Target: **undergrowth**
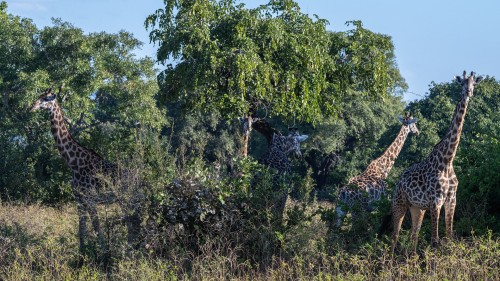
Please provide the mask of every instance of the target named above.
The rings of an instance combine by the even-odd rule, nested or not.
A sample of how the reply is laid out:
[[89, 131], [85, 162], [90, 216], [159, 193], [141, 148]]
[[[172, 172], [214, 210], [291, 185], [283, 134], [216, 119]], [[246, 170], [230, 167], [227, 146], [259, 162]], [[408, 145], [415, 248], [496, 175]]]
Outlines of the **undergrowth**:
[[[78, 251], [76, 210], [71, 206], [56, 208], [37, 205], [19, 205], [3, 204], [0, 208], [0, 279], [7, 280], [196, 280], [373, 280], [377, 279], [396, 280], [432, 280], [437, 279], [460, 280], [494, 280], [500, 276], [500, 239], [492, 234], [458, 239], [442, 244], [436, 252], [424, 243], [417, 255], [407, 255], [401, 252], [392, 262], [388, 253], [388, 242], [374, 238], [368, 242], [359, 244], [357, 250], [343, 249], [339, 246], [331, 248], [328, 226], [315, 211], [320, 204], [313, 201], [304, 212], [311, 215], [308, 219], [287, 228], [283, 230], [280, 249], [273, 254], [266, 263], [260, 263], [244, 254], [245, 249], [233, 241], [219, 240], [215, 237], [204, 240], [195, 251], [173, 249], [163, 256], [145, 254], [130, 256], [123, 256], [113, 261], [112, 266], [106, 268], [95, 260], [82, 257]], [[288, 209], [298, 208], [295, 203], [289, 202]]]

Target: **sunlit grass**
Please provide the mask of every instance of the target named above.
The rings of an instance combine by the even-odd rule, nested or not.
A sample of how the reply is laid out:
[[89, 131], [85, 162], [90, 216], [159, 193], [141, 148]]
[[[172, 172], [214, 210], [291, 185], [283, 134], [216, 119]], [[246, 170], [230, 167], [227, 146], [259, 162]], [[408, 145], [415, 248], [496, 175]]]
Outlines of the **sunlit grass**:
[[201, 246], [198, 254], [186, 252], [164, 257], [152, 257], [145, 255], [135, 258], [122, 257], [113, 261], [112, 265], [107, 268], [97, 262], [82, 258], [78, 252], [77, 229], [77, 215], [74, 207], [51, 208], [38, 205], [17, 206], [2, 204], [0, 208], [0, 279], [5, 280], [186, 280], [364, 280], [496, 280], [500, 274], [500, 240], [492, 235], [457, 240], [443, 244], [438, 251], [427, 248], [421, 249], [418, 255], [399, 254], [392, 262], [388, 253], [388, 244], [376, 239], [372, 244], [361, 246], [355, 252], [338, 249], [334, 251], [326, 249], [326, 227], [320, 219], [314, 219], [305, 224], [294, 226], [284, 239], [284, 248], [281, 254], [273, 256], [269, 263], [261, 264], [242, 259], [238, 254], [245, 249], [231, 249], [230, 243], [222, 243], [218, 241], [207, 241]]

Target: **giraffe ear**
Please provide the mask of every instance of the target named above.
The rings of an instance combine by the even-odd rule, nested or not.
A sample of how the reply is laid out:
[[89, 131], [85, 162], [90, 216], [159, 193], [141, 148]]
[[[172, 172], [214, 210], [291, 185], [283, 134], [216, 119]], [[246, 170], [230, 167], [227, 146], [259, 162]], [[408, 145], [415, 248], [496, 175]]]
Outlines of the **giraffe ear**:
[[475, 82], [476, 84], [480, 83], [483, 79], [483, 78], [484, 77], [480, 76], [476, 78]]
[[296, 137], [296, 138], [298, 142], [302, 142], [306, 140], [308, 137], [308, 135], [300, 135]]
[[417, 118], [413, 118], [409, 120], [408, 123], [408, 124], [415, 123], [419, 120]]
[[403, 117], [402, 116], [398, 116], [398, 120], [403, 123], [404, 121]]
[[462, 78], [460, 76], [456, 76], [455, 79], [456, 82], [460, 84], [462, 83]]

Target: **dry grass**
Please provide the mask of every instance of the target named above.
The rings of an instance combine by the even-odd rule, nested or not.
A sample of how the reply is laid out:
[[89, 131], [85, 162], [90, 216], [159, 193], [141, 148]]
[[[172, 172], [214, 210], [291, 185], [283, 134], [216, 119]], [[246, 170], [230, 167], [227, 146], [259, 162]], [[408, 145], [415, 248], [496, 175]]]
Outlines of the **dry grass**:
[[442, 246], [437, 253], [428, 248], [422, 250], [418, 256], [399, 255], [392, 263], [387, 252], [387, 245], [376, 239], [372, 244], [361, 246], [355, 253], [339, 250], [333, 252], [325, 249], [327, 230], [326, 224], [317, 218], [291, 228], [284, 239], [284, 249], [281, 255], [274, 256], [268, 264], [255, 264], [240, 258], [237, 253], [245, 249], [223, 248], [231, 244], [218, 241], [208, 241], [202, 246], [200, 254], [180, 253], [164, 258], [143, 257], [135, 259], [122, 258], [115, 261], [111, 268], [104, 268], [100, 265], [88, 260], [82, 260], [78, 252], [76, 209], [72, 206], [66, 206], [58, 209], [36, 205], [23, 206], [7, 205], [0, 205], [0, 280], [7, 280], [216, 280], [425, 280], [497, 280], [500, 275], [500, 239], [491, 236], [457, 240]]
[[26, 234], [35, 238], [40, 239], [51, 237], [67, 237], [69, 234], [75, 236], [77, 232], [78, 218], [76, 208], [72, 205], [67, 205], [60, 208], [55, 208], [43, 206], [38, 204], [30, 205], [22, 205], [2, 204], [0, 208], [0, 224], [3, 227], [19, 227], [25, 230]]

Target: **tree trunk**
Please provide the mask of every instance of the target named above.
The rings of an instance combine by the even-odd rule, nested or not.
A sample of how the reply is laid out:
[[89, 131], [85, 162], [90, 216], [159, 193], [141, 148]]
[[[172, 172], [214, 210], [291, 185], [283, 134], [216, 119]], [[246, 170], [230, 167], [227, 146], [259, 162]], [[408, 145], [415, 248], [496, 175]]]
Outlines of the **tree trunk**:
[[244, 117], [243, 126], [243, 143], [242, 154], [245, 159], [248, 155], [248, 149], [250, 134], [252, 129], [252, 125], [253, 119], [251, 115], [248, 115]]

